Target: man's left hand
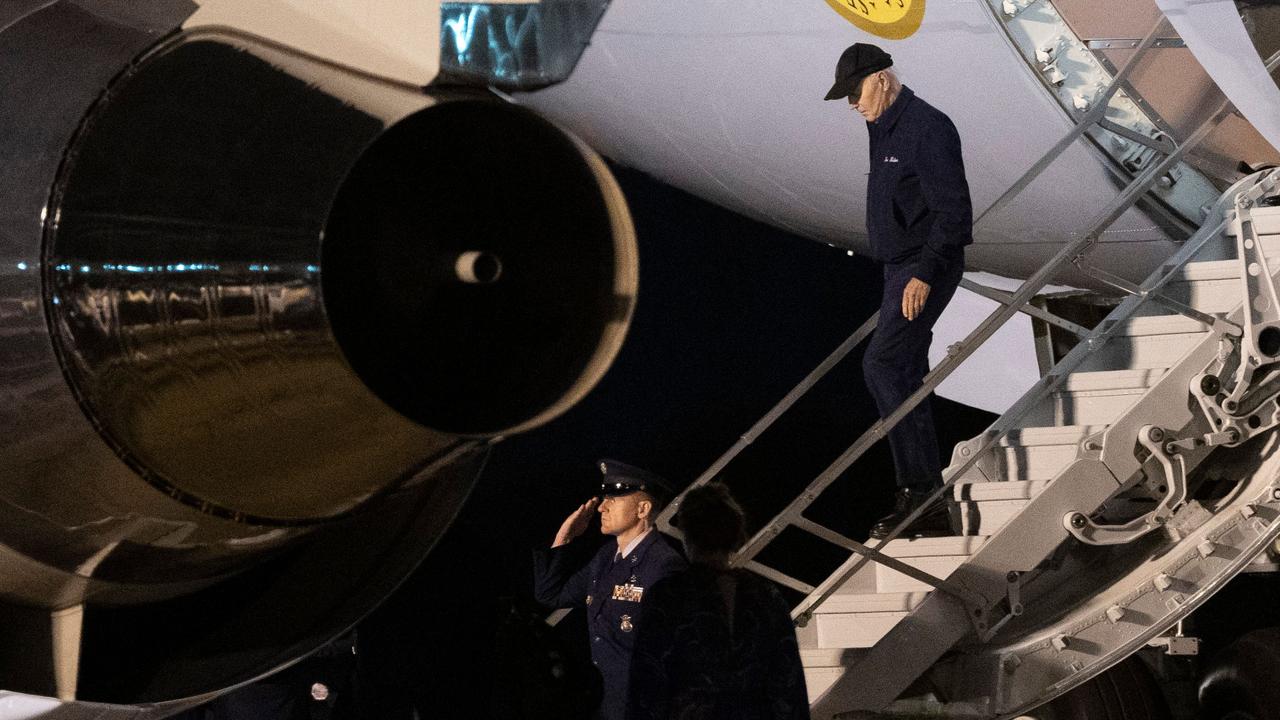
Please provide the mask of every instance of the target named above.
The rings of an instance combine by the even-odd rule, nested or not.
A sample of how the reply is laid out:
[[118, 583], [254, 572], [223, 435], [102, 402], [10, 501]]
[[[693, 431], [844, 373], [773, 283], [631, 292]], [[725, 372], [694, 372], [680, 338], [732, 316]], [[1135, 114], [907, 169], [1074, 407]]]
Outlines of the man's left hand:
[[923, 309], [930, 291], [930, 285], [921, 280], [912, 277], [905, 287], [902, 300], [902, 311], [905, 318], [910, 321], [919, 316]]

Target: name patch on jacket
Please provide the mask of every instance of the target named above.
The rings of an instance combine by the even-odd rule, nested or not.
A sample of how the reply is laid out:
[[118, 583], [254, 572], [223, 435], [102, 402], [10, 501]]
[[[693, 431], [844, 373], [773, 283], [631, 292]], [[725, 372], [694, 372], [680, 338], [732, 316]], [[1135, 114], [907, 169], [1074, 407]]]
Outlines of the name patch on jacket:
[[622, 585], [615, 585], [612, 594], [612, 599], [617, 600], [635, 602], [641, 602], [644, 589], [629, 582]]

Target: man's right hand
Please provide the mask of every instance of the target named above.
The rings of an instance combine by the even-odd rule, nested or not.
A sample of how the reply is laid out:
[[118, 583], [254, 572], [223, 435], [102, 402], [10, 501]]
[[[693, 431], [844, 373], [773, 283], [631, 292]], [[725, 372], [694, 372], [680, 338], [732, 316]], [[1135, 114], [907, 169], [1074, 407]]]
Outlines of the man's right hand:
[[567, 544], [582, 534], [586, 529], [599, 503], [599, 498], [592, 498], [582, 505], [565, 519], [556, 535], [552, 547], [557, 547]]

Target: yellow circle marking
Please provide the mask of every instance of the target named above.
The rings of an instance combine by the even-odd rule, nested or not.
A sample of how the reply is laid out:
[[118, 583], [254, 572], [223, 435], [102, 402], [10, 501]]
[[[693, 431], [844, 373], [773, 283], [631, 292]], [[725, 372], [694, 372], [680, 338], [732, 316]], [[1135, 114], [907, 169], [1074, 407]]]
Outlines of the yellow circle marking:
[[861, 29], [882, 38], [891, 39], [903, 39], [915, 33], [919, 28], [923, 19], [925, 7], [925, 0], [825, 0], [833, 9]]

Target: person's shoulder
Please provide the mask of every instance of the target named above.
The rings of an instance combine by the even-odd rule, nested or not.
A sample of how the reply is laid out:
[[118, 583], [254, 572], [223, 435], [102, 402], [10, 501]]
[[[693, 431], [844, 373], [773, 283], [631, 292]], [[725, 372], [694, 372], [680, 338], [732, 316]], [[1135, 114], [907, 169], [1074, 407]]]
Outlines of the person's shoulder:
[[916, 94], [913, 94], [912, 101], [905, 110], [910, 113], [919, 120], [923, 120], [932, 123], [941, 123], [949, 125], [953, 124], [949, 116], [944, 112]]
[[652, 581], [657, 578], [685, 568], [687, 564], [683, 557], [665, 536], [655, 530], [635, 551], [633, 562], [636, 568]]
[[689, 565], [682, 553], [677, 549], [672, 540], [659, 533], [654, 533], [658, 535], [649, 551], [649, 561], [665, 575], [686, 569]]
[[670, 558], [674, 557], [683, 560], [683, 556], [676, 548], [675, 541], [660, 532], [653, 530], [654, 540], [649, 552], [661, 558]]

